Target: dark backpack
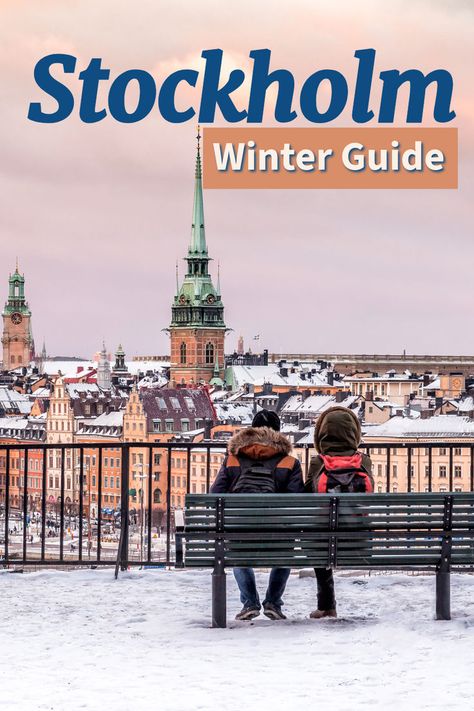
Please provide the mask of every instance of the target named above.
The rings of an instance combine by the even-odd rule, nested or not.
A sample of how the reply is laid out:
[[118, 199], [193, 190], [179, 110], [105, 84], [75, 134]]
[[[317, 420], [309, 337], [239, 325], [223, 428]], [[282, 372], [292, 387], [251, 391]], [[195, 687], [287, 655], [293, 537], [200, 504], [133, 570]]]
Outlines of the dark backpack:
[[367, 493], [372, 492], [372, 485], [366, 469], [362, 464], [362, 455], [357, 453], [349, 456], [327, 455], [319, 455], [323, 462], [323, 468], [318, 483], [318, 493]]
[[230, 490], [231, 493], [260, 493], [265, 494], [272, 493], [276, 493], [275, 471], [278, 463], [282, 457], [259, 461], [240, 461], [240, 466], [241, 470]]

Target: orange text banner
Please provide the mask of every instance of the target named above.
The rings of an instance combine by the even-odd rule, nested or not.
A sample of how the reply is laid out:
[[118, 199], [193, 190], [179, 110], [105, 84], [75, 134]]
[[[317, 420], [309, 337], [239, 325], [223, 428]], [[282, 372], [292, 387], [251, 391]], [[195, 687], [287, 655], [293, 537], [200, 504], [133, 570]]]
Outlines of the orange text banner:
[[457, 128], [361, 128], [357, 127], [345, 128], [208, 128], [203, 131], [204, 175], [204, 188], [216, 189], [435, 189], [458, 188]]

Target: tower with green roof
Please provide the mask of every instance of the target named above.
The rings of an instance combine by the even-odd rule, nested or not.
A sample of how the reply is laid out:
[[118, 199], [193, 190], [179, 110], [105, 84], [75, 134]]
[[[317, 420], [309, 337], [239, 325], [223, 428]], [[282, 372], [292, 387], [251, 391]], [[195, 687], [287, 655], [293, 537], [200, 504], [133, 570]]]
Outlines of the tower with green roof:
[[3, 321], [3, 334], [2, 338], [3, 354], [3, 370], [10, 370], [28, 366], [35, 356], [31, 322], [31, 312], [25, 296], [25, 276], [21, 274], [17, 262], [15, 272], [9, 276], [9, 294], [2, 313]]
[[[224, 307], [221, 296], [219, 278], [216, 289], [209, 271], [209, 263], [211, 259], [208, 253], [205, 230], [202, 184], [202, 174], [199, 127], [198, 129], [193, 211], [190, 243], [185, 261], [187, 266], [185, 276], [181, 283], [177, 280], [177, 290], [173, 300], [171, 324], [168, 329], [171, 341], [171, 370], [170, 379], [172, 385], [194, 385], [208, 383], [215, 375], [215, 365], [224, 364], [224, 342], [226, 330], [224, 319]], [[223, 370], [219, 370], [219, 374], [223, 376]]]

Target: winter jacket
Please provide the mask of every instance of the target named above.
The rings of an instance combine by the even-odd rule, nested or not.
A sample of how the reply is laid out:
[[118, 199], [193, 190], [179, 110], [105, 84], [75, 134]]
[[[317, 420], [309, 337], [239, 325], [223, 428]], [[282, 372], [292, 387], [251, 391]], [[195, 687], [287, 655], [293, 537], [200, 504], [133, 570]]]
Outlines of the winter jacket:
[[[314, 437], [315, 447], [320, 454], [345, 457], [349, 457], [357, 453], [361, 438], [361, 428], [359, 420], [353, 411], [339, 406], [335, 406], [328, 409], [320, 416], [316, 424]], [[324, 472], [324, 463], [322, 457], [318, 454], [311, 459], [305, 490], [309, 492], [318, 492], [318, 486], [321, 476]], [[372, 473], [372, 463], [369, 455], [363, 454], [361, 463], [371, 482], [373, 491], [374, 481]]]
[[267, 461], [271, 465], [277, 464], [274, 472], [276, 493], [303, 493], [304, 485], [300, 461], [289, 454], [292, 445], [286, 436], [267, 427], [254, 428], [250, 427], [240, 431], [233, 436], [229, 442], [227, 454], [214, 483], [211, 488], [211, 493], [226, 493], [231, 492], [243, 468], [244, 470], [256, 462], [260, 463]]

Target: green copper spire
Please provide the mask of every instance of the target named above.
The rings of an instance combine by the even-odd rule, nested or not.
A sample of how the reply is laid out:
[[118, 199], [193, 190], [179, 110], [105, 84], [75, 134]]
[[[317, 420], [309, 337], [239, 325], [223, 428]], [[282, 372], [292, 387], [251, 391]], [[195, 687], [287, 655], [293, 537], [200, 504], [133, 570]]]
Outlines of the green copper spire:
[[213, 376], [209, 382], [211, 386], [219, 387], [223, 387], [225, 384], [223, 380], [220, 376], [220, 369], [219, 365], [218, 356], [216, 355], [215, 363], [214, 365]]
[[191, 240], [188, 252], [190, 257], [205, 256], [208, 254], [206, 241], [204, 221], [204, 213], [202, 187], [202, 173], [200, 147], [200, 128], [198, 125], [197, 134], [197, 151], [196, 156], [195, 179], [194, 198], [192, 222]]
[[220, 292], [220, 282], [216, 290], [209, 272], [209, 264], [211, 260], [209, 256], [205, 237], [200, 144], [200, 133], [198, 128], [193, 214], [192, 233], [191, 240], [185, 260], [187, 264], [187, 268], [183, 281], [179, 279], [178, 271], [176, 271], [176, 292], [172, 308], [172, 321], [171, 326], [180, 327], [206, 327], [218, 329], [226, 329], [223, 317], [224, 309]]
[[18, 258], [17, 257], [15, 272], [9, 276], [9, 289], [8, 298], [3, 313], [5, 314], [9, 314], [17, 312], [23, 315], [31, 316], [31, 315], [25, 295], [25, 276], [19, 272]]

